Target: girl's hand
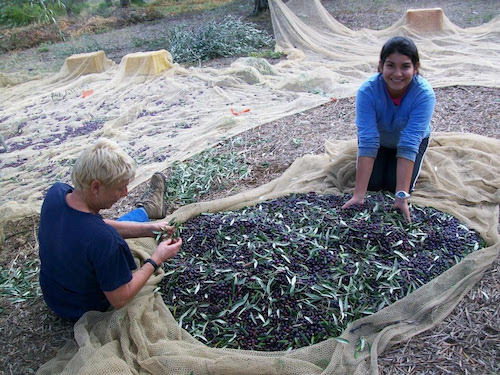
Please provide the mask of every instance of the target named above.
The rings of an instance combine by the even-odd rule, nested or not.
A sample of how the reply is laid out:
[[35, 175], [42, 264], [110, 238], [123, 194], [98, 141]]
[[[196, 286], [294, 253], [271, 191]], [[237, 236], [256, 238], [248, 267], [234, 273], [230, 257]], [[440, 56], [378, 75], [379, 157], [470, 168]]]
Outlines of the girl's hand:
[[394, 202], [394, 205], [395, 209], [399, 210], [405, 218], [409, 224], [410, 223], [411, 223], [410, 211], [409, 210], [408, 201], [409, 200], [405, 199], [396, 198]]
[[354, 205], [363, 205], [364, 203], [364, 197], [359, 197], [352, 195], [354, 196], [341, 207], [343, 209], [344, 209]]

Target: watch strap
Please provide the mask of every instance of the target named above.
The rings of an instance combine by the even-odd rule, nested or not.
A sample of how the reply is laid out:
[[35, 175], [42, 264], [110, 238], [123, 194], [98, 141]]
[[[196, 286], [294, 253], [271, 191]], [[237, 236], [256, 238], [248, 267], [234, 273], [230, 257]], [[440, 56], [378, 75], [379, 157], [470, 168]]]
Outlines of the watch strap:
[[144, 264], [148, 263], [152, 265], [154, 268], [154, 272], [156, 272], [159, 268], [159, 266], [153, 259], [149, 258], [144, 261]]

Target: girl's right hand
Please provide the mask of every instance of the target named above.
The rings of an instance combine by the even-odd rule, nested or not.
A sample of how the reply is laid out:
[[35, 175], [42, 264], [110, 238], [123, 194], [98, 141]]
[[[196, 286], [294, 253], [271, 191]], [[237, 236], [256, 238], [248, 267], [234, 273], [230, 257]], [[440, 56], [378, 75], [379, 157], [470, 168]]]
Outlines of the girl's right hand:
[[364, 197], [358, 197], [353, 195], [353, 197], [344, 204], [341, 208], [344, 209], [354, 205], [363, 205], [364, 203]]

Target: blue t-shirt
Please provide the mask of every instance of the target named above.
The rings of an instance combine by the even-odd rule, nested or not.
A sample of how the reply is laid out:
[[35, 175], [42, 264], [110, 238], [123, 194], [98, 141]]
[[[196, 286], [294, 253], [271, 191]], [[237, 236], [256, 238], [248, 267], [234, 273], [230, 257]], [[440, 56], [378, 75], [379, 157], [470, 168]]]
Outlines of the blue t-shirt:
[[382, 76], [379, 72], [364, 82], [358, 91], [356, 101], [356, 123], [358, 131], [358, 156], [365, 156], [376, 157], [379, 146], [397, 149], [397, 157], [402, 157], [409, 160], [414, 161], [421, 142], [425, 138], [429, 137], [431, 130], [430, 124], [435, 104], [435, 94], [429, 83], [419, 75], [414, 76], [401, 101], [400, 105], [396, 106], [390, 97]]
[[136, 266], [128, 245], [115, 229], [104, 222], [100, 215], [75, 210], [66, 203], [65, 196], [73, 190], [71, 186], [61, 183], [57, 183], [49, 189], [42, 205], [39, 228], [40, 284], [44, 298], [49, 308], [61, 317], [71, 320], [77, 320], [86, 312], [91, 310], [106, 311], [110, 305], [103, 292], [113, 290], [129, 282], [133, 276], [131, 272]]

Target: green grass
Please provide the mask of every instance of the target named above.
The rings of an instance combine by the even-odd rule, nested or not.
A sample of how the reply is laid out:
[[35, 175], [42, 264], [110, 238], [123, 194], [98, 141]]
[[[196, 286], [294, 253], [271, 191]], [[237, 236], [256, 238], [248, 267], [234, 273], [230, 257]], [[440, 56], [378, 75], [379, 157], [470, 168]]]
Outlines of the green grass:
[[[150, 50], [166, 49], [169, 43], [168, 38], [164, 35], [165, 36], [160, 36], [154, 39], [145, 39], [136, 37], [132, 38], [132, 43], [134, 47], [140, 47], [144, 50]], [[169, 31], [164, 31], [167, 32]]]
[[472, 14], [465, 19], [467, 23], [472, 24], [481, 24], [486, 23], [492, 20], [496, 15], [496, 13], [490, 12], [492, 13], [480, 14]]
[[210, 10], [231, 2], [234, 0], [185, 0], [181, 1], [173, 0], [157, 0], [148, 5], [148, 7], [154, 8], [165, 15], [175, 15], [184, 13], [197, 11], [204, 10]]
[[62, 43], [42, 43], [37, 50], [40, 52], [50, 52], [52, 56], [60, 60], [59, 64], [63, 64], [64, 59], [74, 54], [93, 52], [103, 50], [107, 54], [115, 50], [117, 47], [112, 44], [103, 43], [98, 40], [92, 35], [82, 35], [81, 37], [70, 42]]
[[251, 52], [250, 51], [249, 56], [254, 57], [261, 58], [278, 59], [287, 55], [280, 51], [275, 51], [272, 49], [263, 49], [263, 50]]
[[50, 43], [43, 42], [45, 43], [41, 43], [38, 49], [38, 50], [40, 53], [44, 53], [49, 52]]
[[61, 49], [58, 53], [64, 56], [69, 56], [75, 54], [83, 53], [92, 52], [100, 50], [107, 52], [105, 46], [101, 45], [96, 39], [89, 35], [84, 35], [80, 38], [79, 38], [75, 44], [68, 45]]

